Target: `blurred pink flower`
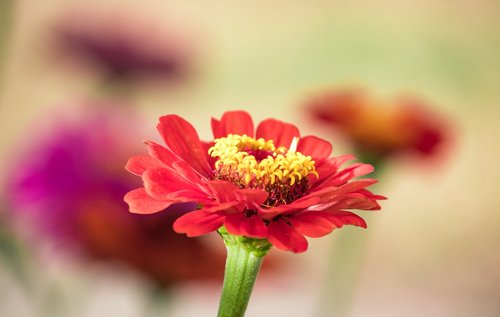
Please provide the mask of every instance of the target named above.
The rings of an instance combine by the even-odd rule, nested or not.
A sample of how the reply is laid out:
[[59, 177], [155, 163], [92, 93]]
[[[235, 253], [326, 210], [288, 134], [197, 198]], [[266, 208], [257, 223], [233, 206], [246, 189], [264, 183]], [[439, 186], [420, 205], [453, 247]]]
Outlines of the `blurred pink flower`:
[[137, 179], [124, 171], [123, 167], [128, 157], [137, 150], [128, 137], [136, 129], [137, 117], [129, 113], [112, 111], [106, 107], [99, 107], [99, 111], [92, 111], [94, 105], [83, 105], [88, 113], [75, 120], [57, 124], [46, 137], [35, 135], [29, 140], [30, 148], [20, 154], [11, 168], [7, 186], [7, 197], [11, 203], [12, 215], [20, 217], [33, 225], [36, 233], [43, 238], [48, 238], [71, 251], [76, 250], [90, 259], [115, 260], [125, 263], [148, 276], [161, 285], [191, 279], [222, 278], [224, 265], [224, 251], [202, 239], [193, 239], [177, 234], [171, 229], [173, 222], [186, 211], [197, 207], [190, 202], [171, 206], [168, 212], [147, 216], [131, 215], [122, 199], [125, 193], [141, 184]]

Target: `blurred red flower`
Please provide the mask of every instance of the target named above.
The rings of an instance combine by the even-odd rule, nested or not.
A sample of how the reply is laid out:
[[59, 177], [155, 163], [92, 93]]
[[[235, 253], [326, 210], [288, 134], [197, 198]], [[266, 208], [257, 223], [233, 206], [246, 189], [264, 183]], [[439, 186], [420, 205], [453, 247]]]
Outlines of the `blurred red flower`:
[[308, 102], [306, 109], [317, 121], [345, 136], [354, 146], [359, 155], [372, 163], [376, 163], [388, 157], [403, 154], [416, 154], [422, 157], [429, 157], [437, 154], [448, 136], [448, 123], [434, 111], [430, 108], [429, 104], [413, 96], [402, 96], [388, 100], [374, 97], [367, 90], [359, 89], [347, 89], [343, 90], [335, 90], [322, 94]]
[[340, 167], [353, 156], [330, 157], [332, 147], [330, 143], [315, 136], [300, 137], [298, 127], [275, 119], [268, 119], [261, 122], [255, 131], [253, 121], [249, 114], [243, 111], [232, 111], [224, 114], [220, 120], [212, 119], [212, 129], [215, 140], [203, 143], [194, 128], [184, 119], [176, 115], [162, 116], [157, 127], [167, 147], [150, 141], [146, 142], [150, 154], [131, 157], [127, 164], [127, 169], [142, 178], [144, 186], [131, 191], [125, 197], [131, 212], [145, 214], [156, 213], [178, 202], [197, 202], [197, 208], [187, 209], [188, 213], [176, 220], [174, 230], [192, 236], [199, 236], [216, 230], [223, 226], [233, 235], [267, 239], [277, 248], [294, 252], [304, 252], [309, 244], [304, 236], [321, 237], [346, 224], [366, 227], [364, 219], [346, 209], [376, 210], [380, 208], [376, 200], [385, 198], [371, 193], [365, 188], [375, 183], [374, 179], [353, 180], [352, 178], [370, 173], [373, 169], [370, 164], [352, 164], [345, 168]]
[[35, 137], [29, 149], [19, 154], [8, 175], [7, 197], [13, 214], [24, 224], [31, 224], [37, 237], [47, 238], [69, 251], [74, 251], [91, 259], [122, 262], [141, 272], [158, 284], [166, 286], [172, 283], [193, 279], [219, 279], [223, 277], [224, 250], [205, 239], [191, 239], [175, 233], [171, 228], [173, 223], [183, 212], [186, 207], [193, 208], [192, 202], [170, 206], [166, 212], [146, 217], [130, 214], [122, 199], [124, 194], [139, 185], [138, 180], [123, 171], [124, 161], [138, 148], [130, 143], [130, 135], [139, 129], [130, 123], [137, 120], [137, 116], [122, 109], [119, 113], [103, 104], [83, 104], [85, 111], [76, 119], [56, 123], [48, 135]]

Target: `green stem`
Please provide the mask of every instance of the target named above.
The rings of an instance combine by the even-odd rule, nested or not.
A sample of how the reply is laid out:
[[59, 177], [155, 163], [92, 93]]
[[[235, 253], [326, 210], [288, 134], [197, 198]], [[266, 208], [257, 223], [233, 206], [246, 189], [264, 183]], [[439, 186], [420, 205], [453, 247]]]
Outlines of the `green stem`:
[[4, 74], [7, 62], [8, 45], [10, 44], [11, 29], [13, 20], [14, 6], [15, 6], [14, 1], [10, 0], [0, 0], [0, 87], [4, 79], [5, 75]]
[[260, 269], [263, 258], [267, 253], [271, 246], [267, 240], [259, 239], [255, 239], [231, 235], [227, 233], [223, 227], [219, 231], [226, 245], [227, 255], [224, 280], [221, 298], [218, 313], [218, 317], [240, 317], [244, 316], [255, 281]]

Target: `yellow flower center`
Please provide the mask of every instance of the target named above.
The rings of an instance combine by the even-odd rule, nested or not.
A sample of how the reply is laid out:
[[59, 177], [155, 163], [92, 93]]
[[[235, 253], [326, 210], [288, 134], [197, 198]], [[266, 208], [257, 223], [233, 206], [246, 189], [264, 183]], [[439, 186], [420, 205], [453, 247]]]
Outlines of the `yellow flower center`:
[[275, 147], [273, 140], [255, 139], [246, 135], [230, 135], [215, 140], [215, 144], [207, 151], [211, 157], [217, 158], [215, 165], [214, 178], [228, 180], [241, 187], [264, 189], [271, 194], [265, 205], [269, 207], [288, 203], [304, 195], [308, 188], [307, 176], [312, 174], [318, 177], [315, 167], [315, 163], [311, 157], [296, 151], [298, 137], [294, 139], [289, 149], [282, 147]]

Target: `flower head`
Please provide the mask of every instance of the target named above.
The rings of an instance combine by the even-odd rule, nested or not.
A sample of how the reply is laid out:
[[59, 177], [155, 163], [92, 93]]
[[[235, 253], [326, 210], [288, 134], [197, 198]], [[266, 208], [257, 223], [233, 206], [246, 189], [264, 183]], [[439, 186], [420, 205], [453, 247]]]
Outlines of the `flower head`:
[[[310, 156], [306, 156], [293, 150], [282, 147], [276, 148], [272, 140], [256, 139], [243, 135], [242, 136], [230, 134], [226, 137], [217, 139], [208, 152], [211, 157], [216, 159], [214, 171], [214, 179], [228, 180], [242, 188], [258, 188], [264, 190], [270, 194], [263, 206], [271, 207], [291, 202], [299, 198], [304, 194], [307, 187], [307, 177], [311, 174], [318, 175], [315, 169], [315, 163]], [[296, 144], [298, 138], [293, 138]]]
[[92, 10], [79, 10], [65, 14], [55, 27], [55, 38], [58, 51], [70, 60], [103, 72], [106, 79], [125, 80], [150, 78], [176, 80], [183, 78], [190, 70], [192, 59], [192, 47], [185, 38], [172, 29], [164, 30], [163, 25], [156, 25], [146, 18], [130, 13], [111, 12]]
[[322, 123], [331, 127], [347, 137], [353, 144], [357, 152], [374, 163], [391, 156], [402, 154], [417, 154], [422, 157], [428, 157], [438, 153], [447, 136], [447, 125], [444, 119], [430, 109], [426, 103], [414, 97], [406, 96], [386, 100], [372, 96], [369, 92], [359, 89], [333, 91], [314, 98], [306, 107], [313, 117]]
[[88, 112], [92, 105], [82, 104], [88, 113], [74, 120], [58, 121], [48, 134], [38, 138], [33, 146], [19, 154], [7, 177], [9, 181], [7, 197], [14, 217], [25, 227], [28, 223], [37, 240], [51, 241], [61, 250], [75, 253], [88, 260], [99, 260], [109, 262], [121, 262], [135, 269], [160, 285], [167, 286], [172, 283], [192, 279], [221, 278], [224, 252], [203, 239], [191, 239], [176, 233], [171, 229], [173, 222], [188, 209], [196, 207], [194, 203], [183, 203], [170, 206], [166, 212], [146, 217], [129, 213], [121, 198], [125, 193], [139, 185], [137, 178], [123, 173], [123, 162], [138, 148], [129, 143], [126, 134], [141, 130], [130, 124], [132, 116], [107, 109], [102, 104], [96, 112]]
[[254, 131], [253, 119], [245, 111], [231, 111], [224, 114], [220, 120], [212, 119], [213, 142], [202, 142], [194, 128], [184, 119], [176, 115], [162, 116], [157, 128], [167, 146], [147, 141], [148, 155], [135, 156], [129, 159], [126, 169], [142, 178], [144, 186], [131, 191], [125, 197], [131, 212], [146, 214], [158, 212], [177, 202], [197, 202], [197, 207], [174, 222], [174, 231], [192, 236], [198, 236], [223, 228], [234, 235], [267, 240], [279, 249], [300, 252], [306, 251], [308, 244], [305, 236], [321, 237], [346, 224], [366, 227], [364, 220], [347, 209], [375, 210], [380, 208], [376, 200], [385, 198], [371, 193], [366, 188], [377, 181], [373, 179], [352, 180], [369, 173], [373, 170], [371, 165], [357, 163], [341, 168], [353, 156], [330, 157], [332, 149], [331, 143], [314, 136], [301, 137], [298, 128], [293, 125], [274, 119], [263, 120]]

